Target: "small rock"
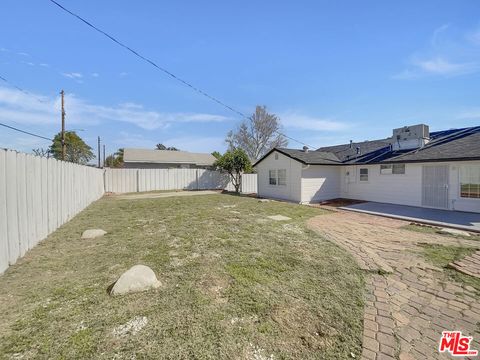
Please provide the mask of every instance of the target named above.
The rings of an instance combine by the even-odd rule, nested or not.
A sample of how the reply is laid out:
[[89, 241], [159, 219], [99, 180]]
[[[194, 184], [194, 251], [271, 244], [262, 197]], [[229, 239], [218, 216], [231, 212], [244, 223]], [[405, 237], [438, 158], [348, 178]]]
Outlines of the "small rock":
[[155, 273], [148, 266], [142, 265], [135, 265], [127, 271], [123, 273], [113, 286], [110, 292], [111, 295], [121, 295], [134, 292], [139, 292], [157, 288], [161, 286], [161, 282], [157, 280]]
[[234, 205], [223, 205], [223, 208], [234, 208], [237, 206], [233, 204]]
[[92, 239], [103, 236], [103, 235], [107, 234], [107, 232], [101, 229], [88, 229], [83, 232], [81, 238], [84, 239]]
[[141, 329], [147, 325], [148, 321], [147, 317], [143, 316], [144, 317], [137, 316], [136, 317], [129, 321], [125, 324], [117, 327], [112, 331], [112, 334], [117, 337], [123, 337], [129, 334], [134, 335], [140, 331]]
[[269, 219], [277, 221], [284, 221], [291, 220], [291, 218], [286, 216], [280, 215], [271, 215], [273, 216], [268, 216]]
[[271, 201], [268, 199], [259, 199], [258, 202], [264, 203], [269, 202]]
[[469, 232], [457, 229], [449, 228], [443, 228], [439, 230], [438, 233], [443, 234], [453, 235], [458, 236], [467, 236], [467, 237], [471, 236]]

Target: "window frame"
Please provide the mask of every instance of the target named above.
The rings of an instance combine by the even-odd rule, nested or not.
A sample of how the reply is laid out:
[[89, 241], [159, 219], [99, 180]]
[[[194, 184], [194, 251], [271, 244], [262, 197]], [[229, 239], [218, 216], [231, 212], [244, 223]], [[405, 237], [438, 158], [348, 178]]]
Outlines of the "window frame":
[[[460, 165], [459, 168], [458, 177], [459, 175], [458, 182], [458, 193], [459, 199], [468, 200], [480, 200], [480, 165]], [[473, 168], [477, 169], [477, 177], [476, 182], [472, 183], [471, 182], [472, 175], [473, 174], [467, 174], [467, 178], [470, 177], [470, 179], [466, 180], [471, 183], [468, 184], [464, 184], [472, 186], [471, 185], [475, 184], [476, 188], [477, 188], [476, 195], [476, 196], [465, 196], [461, 195], [463, 194], [462, 190], [463, 182], [462, 176], [464, 171], [472, 169]], [[470, 189], [468, 192], [469, 194], [470, 195]]]
[[[369, 181], [369, 168], [359, 168], [359, 182], [360, 182], [364, 183]], [[366, 174], [363, 174], [362, 173], [362, 170], [366, 170]], [[366, 175], [366, 179], [362, 179], [362, 175], [365, 176]]]
[[[277, 169], [277, 186], [286, 186], [287, 184], [287, 173], [286, 169]], [[280, 171], [284, 172], [283, 183], [280, 182]]]
[[[406, 165], [403, 163], [399, 163], [397, 164], [380, 164], [380, 175], [405, 175], [406, 171]], [[399, 167], [403, 168], [403, 172], [395, 172], [395, 167]], [[382, 167], [386, 170], [390, 169], [390, 172], [382, 172]]]
[[[287, 184], [287, 169], [269, 169], [268, 172], [268, 185], [273, 187], [280, 186], [286, 186]], [[284, 182], [280, 184], [280, 179], [279, 173], [280, 171], [284, 172], [285, 176], [284, 177]], [[274, 183], [272, 183], [272, 180], [274, 180]], [[272, 171], [273, 173], [273, 178], [272, 175]]]
[[[277, 170], [275, 169], [269, 169], [268, 176], [269, 174], [269, 183], [267, 183], [271, 186], [277, 186]], [[272, 184], [272, 179], [275, 182], [273, 183]], [[273, 171], [273, 175], [272, 177], [272, 173]]]

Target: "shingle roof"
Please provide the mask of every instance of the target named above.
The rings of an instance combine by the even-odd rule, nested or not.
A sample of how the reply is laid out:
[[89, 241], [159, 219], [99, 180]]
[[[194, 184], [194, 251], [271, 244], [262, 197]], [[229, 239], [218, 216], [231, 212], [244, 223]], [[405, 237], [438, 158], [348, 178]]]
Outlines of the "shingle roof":
[[[334, 154], [339, 160], [343, 162], [348, 161], [354, 158], [360, 158], [369, 154], [375, 153], [380, 150], [390, 147], [391, 139], [381, 139], [379, 140], [367, 141], [348, 144], [337, 145], [335, 146], [321, 147], [315, 151], [330, 152]], [[359, 153], [357, 155], [357, 148], [359, 149]]]
[[312, 151], [304, 152], [306, 151], [295, 149], [277, 148], [278, 151], [305, 164], [338, 164], [342, 162], [332, 152]]
[[318, 165], [370, 164], [380, 163], [403, 162], [419, 162], [436, 161], [459, 160], [473, 160], [480, 159], [480, 126], [467, 128], [457, 129], [452, 129], [443, 131], [431, 132], [429, 141], [424, 147], [416, 149], [400, 150], [392, 150], [391, 143], [394, 141], [390, 138], [339, 145], [334, 146], [322, 147], [314, 151], [310, 151], [306, 152], [302, 150], [281, 148], [273, 149], [255, 164], [255, 166], [273, 151], [276, 150], [288, 156], [305, 164]]
[[207, 166], [212, 166], [216, 159], [213, 155], [206, 153], [194, 153], [182, 151], [154, 150], [144, 149], [124, 148], [124, 162], [147, 163], [162, 163], [191, 164]]

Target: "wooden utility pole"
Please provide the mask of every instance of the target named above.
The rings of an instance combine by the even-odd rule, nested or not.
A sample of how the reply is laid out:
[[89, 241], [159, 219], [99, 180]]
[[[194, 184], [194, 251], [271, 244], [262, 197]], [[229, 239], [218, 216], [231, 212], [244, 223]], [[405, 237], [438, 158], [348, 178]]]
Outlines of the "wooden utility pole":
[[61, 127], [61, 135], [62, 155], [62, 159], [64, 162], [66, 153], [65, 132], [65, 119], [64, 100], [64, 90], [62, 89], [60, 93], [61, 95], [61, 118], [62, 122]]
[[100, 136], [98, 136], [98, 168], [102, 167], [101, 166], [101, 152], [100, 147], [101, 149], [101, 143]]
[[103, 167], [105, 167], [105, 160], [106, 160], [105, 156], [106, 148], [104, 143], [103, 145]]

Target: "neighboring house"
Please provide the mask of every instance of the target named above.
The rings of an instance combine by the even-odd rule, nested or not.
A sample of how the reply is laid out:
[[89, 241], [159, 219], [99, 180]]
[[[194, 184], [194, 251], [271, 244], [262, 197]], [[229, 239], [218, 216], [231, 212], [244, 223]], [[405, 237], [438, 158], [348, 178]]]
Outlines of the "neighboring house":
[[213, 165], [216, 159], [213, 155], [206, 153], [193, 153], [182, 151], [156, 150], [142, 149], [124, 148], [124, 167], [127, 168], [162, 169], [171, 168], [211, 168]]
[[429, 133], [429, 128], [425, 124], [393, 129], [393, 137], [385, 139], [320, 148], [315, 151], [278, 148], [272, 150], [254, 164], [258, 174], [258, 195], [262, 197], [283, 199], [303, 203], [317, 202], [337, 198], [344, 198], [398, 204], [465, 211], [480, 212], [480, 127], [475, 127], [433, 132]]

